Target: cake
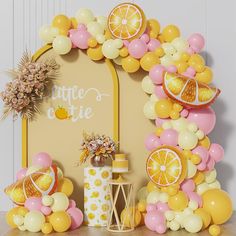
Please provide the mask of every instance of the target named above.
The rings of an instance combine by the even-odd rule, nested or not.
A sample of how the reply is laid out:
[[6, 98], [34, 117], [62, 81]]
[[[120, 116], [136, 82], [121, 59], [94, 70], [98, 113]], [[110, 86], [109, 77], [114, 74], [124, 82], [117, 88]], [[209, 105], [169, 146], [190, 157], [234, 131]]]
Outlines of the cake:
[[115, 173], [124, 173], [128, 172], [128, 160], [126, 159], [126, 155], [124, 154], [115, 154], [115, 158], [112, 162], [112, 172]]

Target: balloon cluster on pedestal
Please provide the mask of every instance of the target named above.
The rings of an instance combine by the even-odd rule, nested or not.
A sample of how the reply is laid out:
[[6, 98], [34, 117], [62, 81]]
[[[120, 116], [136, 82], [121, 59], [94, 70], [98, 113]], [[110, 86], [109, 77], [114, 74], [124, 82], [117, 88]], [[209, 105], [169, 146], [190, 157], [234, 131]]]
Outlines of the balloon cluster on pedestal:
[[6, 215], [7, 224], [13, 228], [17, 228], [22, 231], [27, 230], [31, 232], [41, 232], [45, 234], [48, 234], [54, 231], [57, 232], [64, 232], [76, 229], [83, 223], [83, 213], [76, 205], [75, 201], [69, 198], [73, 192], [74, 187], [72, 181], [68, 178], [64, 177], [61, 169], [53, 164], [51, 157], [46, 153], [39, 153], [33, 157], [32, 164], [29, 168], [23, 168], [17, 172], [17, 181], [5, 189], [6, 193], [17, 206], [17, 207], [12, 208]]

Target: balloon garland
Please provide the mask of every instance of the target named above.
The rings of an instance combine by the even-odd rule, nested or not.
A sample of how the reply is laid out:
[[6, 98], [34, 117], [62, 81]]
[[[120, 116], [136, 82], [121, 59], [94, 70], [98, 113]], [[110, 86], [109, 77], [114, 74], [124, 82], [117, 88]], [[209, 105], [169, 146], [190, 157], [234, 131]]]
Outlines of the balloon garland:
[[[135, 209], [138, 215], [136, 225], [145, 224], [147, 228], [160, 234], [165, 233], [167, 229], [176, 231], [182, 228], [191, 233], [195, 233], [208, 228], [211, 235], [220, 235], [220, 224], [225, 223], [232, 215], [232, 202], [227, 193], [222, 190], [214, 167], [224, 157], [224, 149], [218, 144], [211, 142], [208, 136], [215, 126], [216, 116], [214, 111], [210, 106], [220, 93], [219, 89], [210, 85], [213, 79], [213, 72], [205, 63], [204, 58], [199, 54], [204, 47], [205, 41], [203, 35], [194, 32], [187, 40], [183, 38], [178, 27], [170, 24], [162, 29], [157, 19], [147, 19], [144, 13], [140, 7], [131, 3], [122, 3], [114, 8], [108, 17], [100, 16], [95, 17], [90, 9], [80, 9], [72, 19], [64, 15], [59, 15], [54, 18], [50, 26], [44, 26], [39, 30], [40, 37], [45, 43], [52, 44], [53, 50], [60, 55], [68, 54], [74, 47], [85, 51], [91, 60], [97, 61], [107, 58], [123, 68], [128, 73], [134, 73], [142, 69], [148, 73], [143, 79], [141, 85], [144, 91], [150, 96], [143, 108], [145, 117], [156, 122], [156, 130], [145, 139], [145, 147], [151, 153], [147, 159], [147, 174], [151, 181], [137, 192], [138, 203]], [[68, 216], [57, 215], [55, 221], [59, 218], [65, 222], [70, 221]], [[50, 232], [50, 225], [44, 224], [45, 232]], [[43, 221], [42, 217], [38, 215], [36, 219]], [[53, 216], [50, 221], [53, 225], [54, 219]], [[60, 233], [62, 225], [56, 231]]]

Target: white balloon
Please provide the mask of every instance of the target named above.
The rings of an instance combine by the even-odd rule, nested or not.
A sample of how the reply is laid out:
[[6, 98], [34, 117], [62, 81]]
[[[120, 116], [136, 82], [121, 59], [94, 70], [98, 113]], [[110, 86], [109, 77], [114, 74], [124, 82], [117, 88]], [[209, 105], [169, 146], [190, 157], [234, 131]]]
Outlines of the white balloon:
[[79, 24], [81, 23], [86, 25], [94, 20], [95, 18], [91, 10], [89, 9], [81, 8], [83, 9], [79, 9], [76, 14], [76, 18]]
[[119, 48], [118, 50], [114, 44], [114, 40], [112, 39], [108, 39], [110, 40], [105, 41], [102, 46], [102, 52], [105, 57], [110, 59], [114, 59], [118, 57], [119, 55]]
[[24, 225], [27, 230], [31, 232], [38, 232], [40, 231], [42, 227], [45, 222], [45, 218], [43, 214], [41, 212], [37, 211], [29, 211], [25, 216], [24, 221]]
[[145, 76], [142, 81], [142, 88], [144, 91], [145, 92], [148, 94], [150, 94], [154, 93], [155, 86], [154, 85], [150, 77], [149, 76]]
[[195, 215], [191, 215], [185, 218], [184, 222], [184, 226], [185, 230], [191, 233], [196, 233], [200, 231], [202, 227], [203, 223], [203, 222], [200, 216], [193, 214]]
[[145, 117], [152, 120], [156, 119], [157, 116], [155, 110], [155, 102], [149, 101], [144, 105], [143, 111], [145, 116]]
[[53, 48], [55, 52], [61, 55], [65, 55], [65, 54], [69, 53], [72, 47], [72, 43], [69, 37], [61, 35], [58, 35], [53, 41]]
[[190, 150], [196, 147], [196, 146], [198, 142], [198, 137], [195, 135], [196, 134], [188, 130], [184, 130], [186, 131], [181, 131], [179, 134], [178, 138], [178, 142], [179, 146], [183, 149]]

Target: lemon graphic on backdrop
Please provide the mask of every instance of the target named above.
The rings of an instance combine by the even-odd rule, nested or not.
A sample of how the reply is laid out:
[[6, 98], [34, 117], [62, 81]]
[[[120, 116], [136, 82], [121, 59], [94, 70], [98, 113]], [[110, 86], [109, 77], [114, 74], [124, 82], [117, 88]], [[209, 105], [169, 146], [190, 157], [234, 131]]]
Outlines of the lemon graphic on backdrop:
[[84, 200], [85, 203], [86, 201], [87, 203], [88, 199], [85, 195]]
[[105, 220], [103, 221], [107, 220], [107, 215], [105, 214], [103, 214], [100, 216], [101, 220]]
[[110, 195], [106, 195], [105, 198], [105, 200], [110, 200]]
[[107, 204], [103, 204], [102, 206], [102, 210], [105, 212], [109, 210], [109, 205]]
[[97, 179], [96, 179], [94, 183], [96, 187], [97, 186], [101, 186], [102, 182], [101, 180]]
[[89, 189], [90, 189], [90, 187], [89, 183], [85, 182], [87, 183], [84, 183], [84, 188]]
[[89, 174], [93, 176], [96, 175], [96, 170], [92, 169], [90, 169], [89, 172]]

